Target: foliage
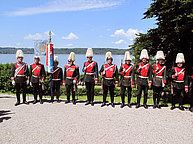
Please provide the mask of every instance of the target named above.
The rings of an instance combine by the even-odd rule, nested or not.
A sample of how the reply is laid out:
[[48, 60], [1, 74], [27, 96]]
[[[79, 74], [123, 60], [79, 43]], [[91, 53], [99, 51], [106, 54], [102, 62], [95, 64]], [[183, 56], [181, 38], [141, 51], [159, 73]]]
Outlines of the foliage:
[[146, 34], [139, 34], [137, 38], [135, 39], [134, 43], [131, 47], [131, 49], [137, 59], [137, 55], [139, 55], [139, 51], [144, 48], [148, 49], [150, 55], [156, 56], [155, 55], [158, 50], [163, 50], [166, 56], [166, 64], [168, 68], [171, 68], [174, 64], [175, 59], [178, 52], [180, 52], [184, 53], [186, 60], [186, 66], [189, 70], [191, 68], [193, 61], [193, 59], [187, 59], [193, 56], [192, 41], [193, 43], [193, 35], [192, 31], [193, 27], [193, 1], [189, 0], [152, 0], [152, 2], [150, 6], [144, 14], [144, 19], [153, 18], [155, 18], [157, 27], [152, 29], [148, 30]]

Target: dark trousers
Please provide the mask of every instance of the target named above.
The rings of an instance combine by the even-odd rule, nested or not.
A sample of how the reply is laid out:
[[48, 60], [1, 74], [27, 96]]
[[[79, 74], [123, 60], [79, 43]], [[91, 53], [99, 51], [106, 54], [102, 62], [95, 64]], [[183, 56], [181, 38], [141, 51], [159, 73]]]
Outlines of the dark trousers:
[[192, 87], [191, 93], [190, 97], [191, 95], [190, 102], [190, 107], [193, 107], [193, 89]]
[[53, 81], [53, 93], [55, 93], [56, 97], [56, 99], [59, 99], [60, 93], [60, 81]]
[[87, 101], [92, 102], [94, 101], [94, 89], [95, 83], [93, 82], [85, 82], [87, 93]]
[[142, 96], [142, 91], [144, 91], [144, 104], [148, 103], [147, 102], [148, 90], [148, 86], [144, 86], [138, 85], [138, 91], [137, 100], [137, 104], [140, 104], [141, 94]]
[[75, 101], [75, 94], [74, 85], [66, 85], [67, 99], [69, 102], [70, 100], [70, 91], [72, 91], [72, 100]]
[[173, 94], [172, 101], [172, 105], [174, 105], [178, 103], [180, 104], [178, 105], [182, 105], [183, 103], [184, 93], [185, 93], [184, 89], [179, 89], [173, 88]]
[[128, 97], [128, 104], [130, 104], [131, 98], [131, 90], [132, 92], [131, 86], [121, 86], [121, 97], [123, 105], [125, 102], [125, 93], [127, 87]]
[[37, 96], [39, 93], [39, 97], [41, 101], [42, 100], [42, 96], [43, 94], [42, 89], [42, 85], [41, 85], [38, 83], [32, 83], [33, 89], [34, 100], [37, 100]]
[[161, 87], [157, 87], [153, 86], [153, 97], [154, 105], [159, 105], [161, 95], [163, 88]]
[[108, 93], [108, 89], [110, 91], [111, 103], [114, 103], [114, 90], [115, 86], [113, 85], [111, 86], [103, 85], [103, 102], [106, 103], [106, 98]]
[[20, 96], [21, 90], [22, 88], [23, 96], [22, 94], [23, 98], [23, 102], [27, 101], [26, 100], [26, 83], [16, 83], [15, 87], [16, 89], [16, 94], [17, 102], [20, 102]]

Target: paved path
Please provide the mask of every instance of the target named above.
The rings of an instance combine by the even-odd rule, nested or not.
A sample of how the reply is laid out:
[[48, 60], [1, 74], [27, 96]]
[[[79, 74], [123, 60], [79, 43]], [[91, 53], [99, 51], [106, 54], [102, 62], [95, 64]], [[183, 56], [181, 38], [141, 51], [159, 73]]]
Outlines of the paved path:
[[193, 113], [186, 111], [181, 111], [177, 109], [172, 111], [167, 107], [155, 110], [151, 107], [147, 110], [143, 108], [136, 109], [135, 107], [131, 108], [126, 107], [122, 109], [117, 105], [114, 109], [110, 106], [101, 108], [99, 103], [93, 107], [84, 105], [84, 103], [79, 103], [76, 105], [60, 103], [52, 103], [54, 104], [45, 103], [41, 106], [39, 103], [35, 105], [31, 104], [27, 105], [22, 104], [22, 105], [15, 107], [14, 104], [16, 100], [14, 96], [0, 94], [0, 143], [16, 143], [21, 144], [25, 143], [28, 144], [35, 143], [33, 144], [42, 143], [68, 143], [72, 144], [79, 143], [86, 143], [90, 144], [95, 143], [109, 143], [118, 144], [122, 143], [137, 144], [173, 144], [171, 143], [180, 144], [193, 144]]

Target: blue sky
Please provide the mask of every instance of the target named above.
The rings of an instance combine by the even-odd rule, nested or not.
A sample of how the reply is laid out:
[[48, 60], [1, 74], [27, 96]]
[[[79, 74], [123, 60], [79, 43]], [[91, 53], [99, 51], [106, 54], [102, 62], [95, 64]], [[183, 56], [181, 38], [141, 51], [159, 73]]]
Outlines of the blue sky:
[[142, 20], [143, 14], [150, 5], [151, 0], [1, 0], [0, 11], [0, 20], [1, 24], [0, 39], [0, 47], [33, 47], [33, 40], [42, 39], [47, 39], [49, 30], [53, 31], [53, 36], [52, 41], [56, 48], [65, 47], [73, 48], [82, 47], [86, 47], [101, 48], [105, 47], [118, 48], [128, 48], [128, 45], [132, 43], [136, 33], [142, 32], [144, 33], [150, 28], [156, 27], [154, 19]]

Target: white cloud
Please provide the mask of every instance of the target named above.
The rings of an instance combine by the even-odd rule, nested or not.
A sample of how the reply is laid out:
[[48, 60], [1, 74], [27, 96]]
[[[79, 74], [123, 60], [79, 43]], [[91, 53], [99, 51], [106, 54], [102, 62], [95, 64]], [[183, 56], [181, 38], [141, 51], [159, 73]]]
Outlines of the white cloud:
[[121, 39], [121, 40], [114, 42], [113, 43], [117, 45], [124, 43], [124, 40]]
[[[24, 35], [24, 39], [29, 40], [45, 40], [49, 38], [49, 31], [45, 31], [47, 32], [41, 33], [29, 34], [25, 36]], [[56, 33], [52, 32], [52, 36], [56, 35], [54, 34]]]
[[73, 46], [73, 44], [67, 44], [68, 48], [69, 47]]
[[79, 37], [75, 35], [75, 34], [71, 32], [68, 36], [65, 37], [65, 36], [60, 37], [63, 39], [72, 40], [80, 39], [79, 38]]
[[78, 11], [91, 9], [95, 9], [111, 7], [116, 6], [121, 4], [121, 2], [119, 1], [111, 0], [53, 0], [49, 0], [48, 2], [36, 7], [26, 8], [20, 10], [7, 13], [6, 14], [6, 15], [13, 16], [18, 16], [31, 15], [45, 13], [57, 12], [74, 11]]
[[143, 32], [136, 29], [129, 28], [126, 32], [124, 29], [117, 30], [114, 32], [115, 33], [110, 36], [113, 37], [124, 37], [130, 40], [131, 42], [134, 38], [135, 40], [136, 34], [137, 34], [141, 32]]

